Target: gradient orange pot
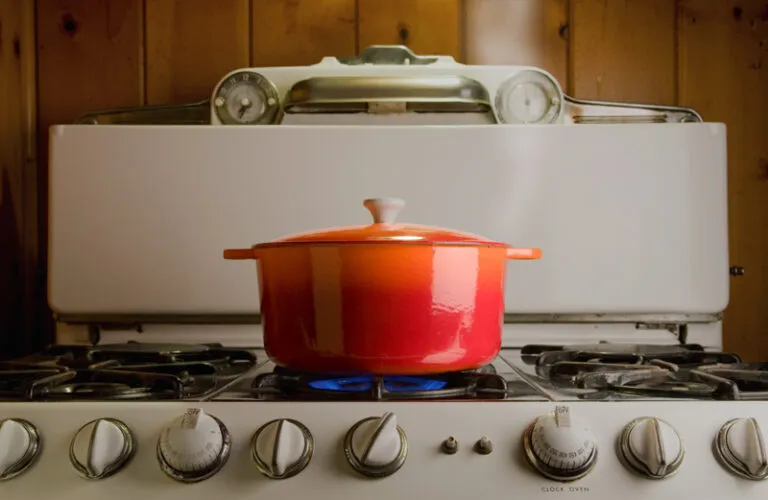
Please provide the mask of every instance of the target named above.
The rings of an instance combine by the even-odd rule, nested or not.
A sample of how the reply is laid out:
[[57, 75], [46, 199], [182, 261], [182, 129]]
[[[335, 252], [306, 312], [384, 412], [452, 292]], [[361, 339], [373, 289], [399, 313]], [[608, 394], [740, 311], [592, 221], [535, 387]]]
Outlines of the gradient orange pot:
[[372, 213], [375, 222], [370, 225], [310, 232], [242, 249], [224, 250], [225, 259], [254, 259], [257, 263], [265, 348], [268, 356], [278, 365], [297, 370], [320, 373], [419, 374], [466, 370], [487, 364], [497, 356], [500, 348], [504, 309], [505, 278], [508, 259], [537, 259], [541, 257], [540, 249], [514, 247], [470, 234], [427, 226], [400, 224], [393, 221], [405, 202], [392, 198], [365, 200], [364, 204]]

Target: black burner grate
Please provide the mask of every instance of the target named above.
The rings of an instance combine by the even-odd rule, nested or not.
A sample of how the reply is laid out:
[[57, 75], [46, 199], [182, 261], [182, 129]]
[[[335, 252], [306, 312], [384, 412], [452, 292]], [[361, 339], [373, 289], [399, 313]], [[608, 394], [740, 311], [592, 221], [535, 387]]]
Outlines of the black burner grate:
[[573, 389], [586, 390], [578, 396], [584, 399], [600, 399], [618, 396], [731, 400], [768, 398], [768, 364], [743, 364], [738, 356], [730, 353], [706, 351], [702, 346], [694, 344], [669, 346], [625, 344], [598, 344], [591, 346], [525, 346], [520, 352], [525, 363], [534, 365], [539, 382], [560, 389]]
[[257, 362], [255, 355], [245, 350], [227, 349], [217, 344], [193, 345], [143, 344], [131, 343], [99, 346], [55, 345], [40, 353], [14, 361], [0, 362], [0, 400], [120, 400], [151, 399], [192, 399], [206, 396], [226, 382], [234, 379], [251, 369]]

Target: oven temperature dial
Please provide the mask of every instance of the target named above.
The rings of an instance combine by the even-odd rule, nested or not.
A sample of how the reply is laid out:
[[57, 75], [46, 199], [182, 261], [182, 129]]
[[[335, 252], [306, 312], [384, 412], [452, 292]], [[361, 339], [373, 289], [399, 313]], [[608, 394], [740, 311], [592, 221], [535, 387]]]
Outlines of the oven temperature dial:
[[9, 418], [0, 421], [0, 481], [10, 479], [22, 473], [30, 467], [38, 456], [41, 451], [39, 434], [35, 426], [28, 421], [20, 419]]
[[763, 432], [754, 418], [738, 418], [726, 422], [719, 431], [715, 443], [715, 452], [721, 463], [731, 471], [737, 475], [750, 480], [761, 480], [768, 477], [768, 462]]
[[347, 460], [354, 469], [364, 475], [371, 477], [384, 477], [392, 474], [401, 468], [407, 456], [407, 443], [406, 434], [398, 424], [394, 413], [386, 413], [380, 417], [370, 417], [357, 422], [346, 434], [344, 445], [344, 449]]
[[597, 455], [597, 448], [592, 434], [589, 428], [572, 417], [568, 406], [557, 406], [554, 411], [539, 417], [530, 424], [523, 435], [523, 445], [527, 460], [538, 471], [546, 477], [559, 481], [572, 481], [583, 477], [589, 473], [596, 463]]
[[302, 471], [308, 464], [311, 459], [313, 451], [313, 439], [309, 430], [298, 421], [290, 419], [277, 419], [267, 423], [257, 430], [253, 437], [251, 445], [252, 457], [259, 471], [267, 477], [274, 479], [283, 479], [291, 477]]
[[163, 430], [157, 445], [157, 457], [162, 470], [170, 477], [178, 481], [188, 483], [201, 481], [212, 476], [222, 468], [229, 457], [231, 442], [228, 430], [222, 422], [214, 416], [207, 414], [201, 409], [194, 408], [189, 410], [184, 414], [173, 421]]

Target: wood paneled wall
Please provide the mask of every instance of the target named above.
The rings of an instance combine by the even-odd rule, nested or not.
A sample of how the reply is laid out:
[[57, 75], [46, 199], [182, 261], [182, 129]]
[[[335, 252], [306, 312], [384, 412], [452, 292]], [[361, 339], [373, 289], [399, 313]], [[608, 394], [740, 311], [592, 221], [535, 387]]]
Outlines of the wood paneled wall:
[[0, 359], [4, 353], [24, 352], [36, 348], [35, 335], [21, 333], [37, 331], [43, 305], [40, 291], [45, 288], [41, 278], [36, 272], [39, 268], [38, 235], [36, 144], [35, 122], [36, 116], [34, 12], [34, 4], [20, 0], [0, 0]]
[[[408, 44], [416, 53], [449, 54], [464, 62], [479, 64], [532, 64], [548, 69], [575, 97], [693, 106], [709, 121], [724, 121], [728, 124], [731, 263], [746, 267], [746, 276], [732, 279], [731, 304], [726, 314], [726, 346], [749, 359], [768, 359], [768, 140], [768, 1], [754, 0], [216, 0], [36, 0], [39, 158], [46, 159], [48, 125], [71, 121], [87, 111], [124, 106], [186, 102], [206, 98], [215, 83], [226, 71], [245, 66], [312, 64], [327, 55], [347, 56], [370, 44]], [[46, 164], [39, 163], [39, 270], [45, 261]], [[0, 57], [5, 57], [7, 43], [0, 46]], [[19, 4], [24, 0], [0, 0]]]

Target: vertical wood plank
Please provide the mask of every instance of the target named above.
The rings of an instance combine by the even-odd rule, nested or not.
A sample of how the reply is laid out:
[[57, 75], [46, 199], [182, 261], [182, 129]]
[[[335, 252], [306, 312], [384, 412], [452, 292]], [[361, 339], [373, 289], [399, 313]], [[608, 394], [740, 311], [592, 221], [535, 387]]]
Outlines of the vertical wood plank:
[[191, 102], [204, 99], [209, 96], [218, 80], [231, 70], [249, 66], [250, 40], [249, 36], [250, 20], [249, 0], [216, 0], [215, 5], [209, 0], [146, 0], [145, 28], [146, 32], [146, 92], [148, 104], [165, 104]]
[[679, 46], [680, 102], [699, 111], [706, 121], [725, 122], [728, 128], [728, 169], [730, 263], [746, 267], [745, 276], [731, 278], [730, 303], [725, 315], [724, 348], [734, 351], [749, 361], [763, 361], [768, 358], [768, 171], [768, 27], [768, 5], [762, 0], [681, 0], [679, 7]]
[[574, 97], [588, 99], [614, 100], [655, 104], [674, 104], [676, 100], [675, 17], [675, 2], [671, 0], [573, 0], [571, 5], [570, 48], [571, 93]]
[[565, 89], [567, 84], [568, 30], [568, 0], [465, 0], [464, 36], [466, 60], [467, 64], [500, 65], [529, 65], [539, 67], [551, 73]]
[[401, 44], [407, 46], [417, 54], [440, 55], [449, 55], [458, 60], [462, 60], [462, 21], [461, 2], [457, 0], [358, 0], [358, 9], [359, 49], [378, 44], [393, 45]]
[[143, 44], [143, 0], [36, 0], [38, 118], [39, 151], [38, 174], [39, 196], [38, 214], [40, 261], [42, 265], [38, 279], [43, 290], [40, 299], [41, 330], [52, 337], [54, 329], [52, 317], [48, 311], [45, 293], [47, 251], [48, 131], [52, 124], [70, 123], [86, 112], [109, 108], [136, 106], [144, 103]]
[[263, 66], [281, 66], [304, 65], [318, 63], [324, 56], [350, 56], [356, 54], [356, 9], [355, 0], [252, 0], [252, 41], [252, 65], [256, 67]]
[[[18, 345], [23, 334], [23, 297], [24, 251], [23, 247], [24, 207], [24, 190], [23, 181], [26, 158], [23, 118], [24, 114], [22, 98], [24, 79], [22, 67], [21, 31], [22, 27], [21, 0], [9, 0], [0, 3], [0, 90], [0, 243], [0, 311], [0, 359], [18, 354]], [[25, 47], [27, 51], [35, 48]]]
[[141, 105], [143, 101], [143, 12], [141, 0], [95, 0], [86, 2], [75, 0], [37, 0], [38, 72], [39, 112], [42, 129], [53, 123], [68, 123], [86, 112], [103, 108]]

